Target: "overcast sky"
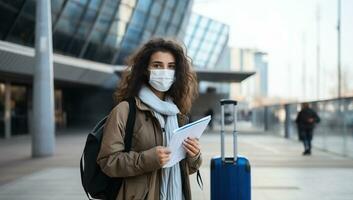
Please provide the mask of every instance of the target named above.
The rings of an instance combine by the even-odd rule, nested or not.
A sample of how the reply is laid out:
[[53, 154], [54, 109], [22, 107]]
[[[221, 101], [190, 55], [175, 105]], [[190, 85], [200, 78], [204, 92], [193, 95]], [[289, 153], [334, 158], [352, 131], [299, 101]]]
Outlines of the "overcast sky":
[[[256, 48], [265, 51], [269, 53], [269, 96], [287, 97], [312, 100], [317, 98], [317, 75], [316, 52], [317, 36], [316, 19], [317, 7], [320, 7], [320, 41], [321, 48], [320, 91], [319, 98], [330, 98], [337, 94], [337, 33], [336, 29], [337, 19], [337, 0], [248, 0], [244, 1], [236, 0], [195, 0], [193, 10], [195, 12], [212, 18], [230, 25], [230, 37], [229, 46], [236, 47]], [[353, 91], [353, 56], [349, 54], [353, 51], [353, 0], [342, 0], [342, 71], [348, 85], [348, 90]], [[305, 58], [306, 74], [306, 76], [303, 76], [303, 58]]]

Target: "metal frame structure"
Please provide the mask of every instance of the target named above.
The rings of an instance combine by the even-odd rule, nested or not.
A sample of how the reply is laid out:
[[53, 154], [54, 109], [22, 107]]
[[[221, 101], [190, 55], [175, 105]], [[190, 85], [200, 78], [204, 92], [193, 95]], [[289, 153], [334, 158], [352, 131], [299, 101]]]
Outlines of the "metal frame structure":
[[81, 49], [80, 53], [79, 53], [78, 57], [81, 58], [83, 57], [88, 47], [88, 45], [91, 40], [92, 35], [93, 31], [97, 24], [99, 17], [99, 16], [101, 13], [101, 11], [104, 6], [106, 2], [102, 0], [97, 11], [97, 13], [94, 20], [94, 24], [93, 22], [89, 32], [84, 44]]

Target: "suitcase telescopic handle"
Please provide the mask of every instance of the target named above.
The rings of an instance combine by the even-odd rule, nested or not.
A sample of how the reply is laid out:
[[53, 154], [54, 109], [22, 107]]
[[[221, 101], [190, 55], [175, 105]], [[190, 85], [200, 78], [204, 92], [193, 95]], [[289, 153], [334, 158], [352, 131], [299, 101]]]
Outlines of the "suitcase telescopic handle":
[[220, 100], [221, 106], [224, 105], [230, 104], [237, 105], [237, 101], [228, 99], [222, 99]]
[[237, 108], [236, 110], [237, 101], [232, 100], [228, 99], [223, 99], [220, 101], [221, 107], [221, 157], [223, 162], [225, 162], [226, 161], [225, 156], [225, 141], [224, 143], [225, 137], [225, 128], [224, 130], [225, 122], [225, 113], [224, 106], [227, 105], [233, 105], [233, 122], [234, 126], [233, 133], [233, 160], [235, 164], [237, 160], [237, 136], [236, 122], [237, 120]]

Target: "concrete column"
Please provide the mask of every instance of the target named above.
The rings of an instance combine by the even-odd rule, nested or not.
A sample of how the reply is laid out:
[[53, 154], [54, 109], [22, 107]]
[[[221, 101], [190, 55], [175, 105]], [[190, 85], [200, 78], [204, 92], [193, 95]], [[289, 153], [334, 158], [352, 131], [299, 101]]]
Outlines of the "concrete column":
[[286, 104], [284, 105], [285, 109], [285, 122], [284, 126], [285, 126], [284, 128], [285, 132], [284, 136], [285, 138], [289, 138], [290, 136], [290, 105], [288, 104]]
[[349, 144], [347, 144], [348, 140], [348, 136], [350, 135], [348, 132], [347, 122], [348, 120], [346, 116], [345, 118], [346, 113], [348, 113], [349, 107], [348, 109], [349, 102], [345, 99], [340, 99], [342, 107], [343, 110], [342, 110], [341, 114], [342, 118], [341, 118], [343, 122], [342, 125], [343, 126], [342, 128], [343, 138], [342, 136], [343, 142], [342, 151], [344, 156], [348, 156], [348, 148]]
[[268, 106], [264, 107], [264, 131], [268, 131], [269, 129], [269, 123], [268, 119], [269, 121], [268, 116], [268, 107], [266, 107]]
[[36, 157], [49, 156], [53, 155], [55, 147], [55, 133], [54, 110], [53, 62], [52, 43], [51, 6], [51, 1], [45, 0], [36, 0], [36, 16], [35, 39], [35, 52], [36, 64], [34, 68], [33, 98], [33, 118], [32, 151], [32, 157]]
[[33, 88], [31, 87], [27, 87], [27, 110], [28, 108], [27, 119], [28, 129], [29, 135], [33, 135]]
[[5, 85], [5, 109], [4, 116], [5, 134], [5, 139], [9, 139], [11, 136], [11, 84], [8, 82], [6, 82]]

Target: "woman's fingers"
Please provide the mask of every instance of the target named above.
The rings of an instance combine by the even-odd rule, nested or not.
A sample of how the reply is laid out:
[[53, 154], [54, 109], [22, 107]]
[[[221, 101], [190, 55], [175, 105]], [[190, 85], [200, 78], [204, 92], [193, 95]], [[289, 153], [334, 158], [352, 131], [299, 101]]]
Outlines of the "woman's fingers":
[[186, 143], [189, 148], [190, 146], [190, 148], [194, 153], [195, 151], [198, 152], [200, 148], [199, 142], [195, 139], [186, 139], [185, 141], [185, 145]]
[[185, 140], [183, 144], [184, 144], [184, 147], [189, 155], [192, 156], [192, 157], [197, 155], [200, 151], [200, 146], [198, 140], [194, 138], [193, 139], [189, 138]]
[[[199, 142], [197, 138], [187, 138], [183, 143], [184, 148], [188, 155], [192, 157], [196, 156], [200, 151], [200, 146]], [[170, 159], [170, 156], [171, 152], [168, 148], [160, 146], [159, 146], [155, 149], [157, 149], [157, 155], [159, 159], [159, 161], [162, 166], [166, 164]]]
[[184, 145], [184, 149], [186, 150], [187, 154], [188, 154], [192, 157], [193, 157], [194, 153], [190, 150]]
[[163, 153], [168, 155], [172, 152], [167, 148], [162, 149], [164, 150]]
[[169, 158], [171, 157], [168, 156], [160, 158], [160, 160], [159, 160], [161, 165], [163, 166], [164, 165], [171, 159]]
[[193, 139], [187, 138], [189, 139], [184, 140], [185, 142], [195, 147], [198, 147], [199, 145], [199, 144], [198, 140], [194, 139]]
[[163, 165], [167, 163], [170, 159], [169, 157], [165, 157], [167, 158], [162, 158], [161, 161], [162, 166]]
[[198, 153], [198, 149], [199, 148], [195, 147], [189, 143], [188, 142], [184, 142], [184, 146], [193, 153], [195, 154]]
[[170, 158], [171, 151], [167, 148], [162, 146], [158, 146], [156, 147], [156, 151], [158, 158], [159, 162], [162, 166], [168, 162]]

